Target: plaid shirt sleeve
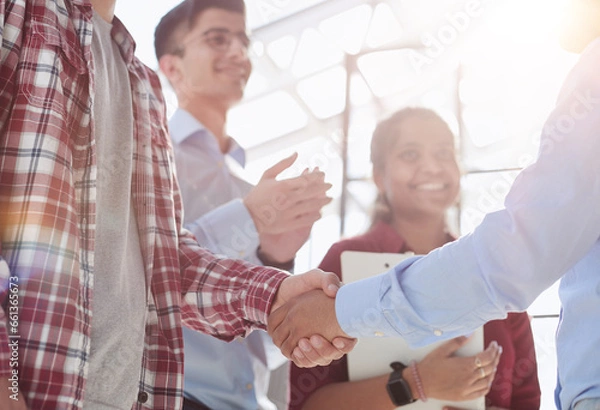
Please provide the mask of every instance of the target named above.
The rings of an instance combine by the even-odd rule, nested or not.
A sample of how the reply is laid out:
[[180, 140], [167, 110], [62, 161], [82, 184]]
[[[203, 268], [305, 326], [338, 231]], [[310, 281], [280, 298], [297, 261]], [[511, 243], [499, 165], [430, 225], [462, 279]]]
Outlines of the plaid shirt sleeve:
[[177, 226], [179, 230], [179, 261], [182, 274], [182, 320], [189, 327], [218, 337], [224, 340], [231, 340], [238, 336], [245, 336], [255, 327], [266, 329], [267, 317], [281, 282], [290, 275], [278, 269], [253, 265], [241, 260], [235, 260], [215, 255], [199, 245], [195, 237], [188, 231], [182, 228], [183, 210], [177, 179], [173, 175], [174, 187], [174, 197]]
[[[14, 278], [18, 279], [19, 387], [30, 408], [76, 410], [83, 408], [90, 343], [91, 300], [93, 292], [96, 180], [98, 172], [106, 172], [111, 163], [96, 164], [92, 109], [93, 94], [90, 52], [92, 27], [90, 3], [85, 0], [0, 0], [0, 257], [0, 353], [0, 378], [11, 368], [11, 298]], [[190, 233], [181, 228], [182, 213], [166, 126], [165, 109], [158, 77], [134, 57], [134, 40], [116, 18], [113, 24], [113, 36], [128, 66], [132, 90], [135, 128], [132, 185], [132, 196], [149, 290], [139, 397], [133, 408], [147, 410], [180, 408], [183, 394], [183, 359], [182, 320], [197, 329], [225, 339], [245, 334], [252, 328], [263, 326], [279, 285], [288, 275], [284, 272], [216, 257], [198, 245]]]
[[182, 272], [182, 320], [187, 326], [202, 332], [211, 334], [224, 340], [232, 340], [237, 336], [245, 336], [254, 328], [266, 329], [267, 317], [281, 282], [290, 275], [277, 269], [251, 265], [244, 261], [221, 258], [200, 247], [193, 236], [187, 231], [183, 231], [180, 240], [180, 257]]
[[[0, 308], [0, 377], [4, 377], [10, 374], [10, 369], [9, 364], [10, 354], [8, 334], [8, 321], [7, 312], [3, 309], [4, 303]], [[11, 41], [5, 35], [5, 13], [6, 5], [5, 0], [0, 0], [0, 83], [4, 84], [3, 68], [8, 54], [3, 45], [5, 41]], [[2, 257], [2, 245], [0, 241], [0, 300], [4, 300], [5, 295], [8, 291], [10, 278], [10, 271], [7, 263]], [[5, 127], [7, 107], [7, 100], [4, 96], [4, 87], [0, 87], [0, 137]], [[0, 218], [0, 230], [2, 226], [2, 221]]]

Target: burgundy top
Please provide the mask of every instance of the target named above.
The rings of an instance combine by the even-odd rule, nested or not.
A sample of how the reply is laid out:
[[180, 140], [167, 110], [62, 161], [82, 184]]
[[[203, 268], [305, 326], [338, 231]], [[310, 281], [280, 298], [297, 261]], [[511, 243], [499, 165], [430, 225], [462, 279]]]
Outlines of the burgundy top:
[[[496, 406], [512, 410], [539, 410], [541, 393], [539, 386], [533, 338], [528, 313], [509, 313], [507, 319], [491, 321], [484, 325], [484, 342], [486, 347], [494, 339], [504, 348], [491, 389], [486, 398], [486, 406]], [[340, 241], [332, 246], [318, 268], [326, 271], [333, 272], [341, 278], [341, 268], [340, 255], [344, 250], [389, 253], [403, 253], [411, 251], [404, 241], [390, 225], [379, 222], [365, 234]], [[332, 383], [349, 381], [347, 359], [344, 357], [323, 368], [303, 369], [291, 364], [289, 410], [300, 410], [309, 396], [320, 387]], [[453, 241], [449, 235], [448, 242]]]

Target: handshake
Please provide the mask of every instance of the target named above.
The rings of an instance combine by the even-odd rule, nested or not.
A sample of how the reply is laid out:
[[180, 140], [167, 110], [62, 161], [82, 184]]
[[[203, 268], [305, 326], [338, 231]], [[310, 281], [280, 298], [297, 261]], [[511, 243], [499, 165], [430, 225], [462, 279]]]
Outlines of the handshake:
[[268, 331], [275, 343], [286, 357], [291, 360], [299, 367], [310, 367], [327, 365], [352, 350], [358, 341], [346, 334], [338, 324], [335, 311], [335, 296], [341, 284], [337, 276], [331, 273], [325, 273], [317, 268], [306, 273], [288, 277], [281, 284], [272, 306], [268, 321]]

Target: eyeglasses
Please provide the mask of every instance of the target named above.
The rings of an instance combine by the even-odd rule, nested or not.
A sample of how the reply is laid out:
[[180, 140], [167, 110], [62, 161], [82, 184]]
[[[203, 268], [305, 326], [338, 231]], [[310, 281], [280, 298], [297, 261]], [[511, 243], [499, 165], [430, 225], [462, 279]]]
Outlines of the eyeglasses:
[[218, 52], [225, 52], [229, 50], [234, 38], [238, 39], [244, 51], [248, 51], [251, 41], [247, 34], [244, 32], [240, 32], [234, 33], [227, 29], [223, 28], [214, 28], [208, 30], [201, 34], [190, 39], [175, 50], [172, 54], [178, 55], [182, 56], [185, 48], [188, 44], [200, 38], [201, 38], [214, 50]]

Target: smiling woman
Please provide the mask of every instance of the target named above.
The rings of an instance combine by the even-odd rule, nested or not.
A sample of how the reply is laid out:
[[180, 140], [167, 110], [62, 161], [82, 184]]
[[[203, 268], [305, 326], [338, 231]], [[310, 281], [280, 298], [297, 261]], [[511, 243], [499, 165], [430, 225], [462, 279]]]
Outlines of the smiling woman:
[[[375, 222], [382, 221], [392, 225], [399, 231], [404, 231], [411, 226], [417, 226], [415, 238], [411, 244], [416, 253], [426, 253], [446, 242], [445, 225], [445, 212], [455, 201], [459, 191], [459, 181], [460, 175], [454, 147], [454, 137], [447, 124], [433, 111], [422, 108], [407, 108], [396, 113], [378, 125], [373, 134], [371, 145], [371, 161], [373, 165], [373, 178], [378, 190]], [[431, 231], [437, 233], [429, 237], [428, 243], [422, 243], [427, 235], [421, 235], [424, 221], [437, 228]]]
[[[399, 374], [393, 373], [393, 377], [404, 379], [407, 390], [400, 394], [386, 391], [389, 374], [356, 381], [349, 381], [347, 362], [345, 358], [331, 365], [317, 377], [314, 371], [293, 366], [290, 381], [290, 410], [314, 410], [336, 408], [385, 410], [420, 399], [426, 401], [427, 397], [442, 400], [460, 401], [471, 400], [486, 395], [486, 404], [497, 409], [538, 409], [540, 405], [540, 392], [532, 333], [527, 313], [509, 314], [508, 319], [489, 322], [484, 327], [484, 341], [489, 347], [483, 355], [490, 355], [489, 362], [482, 366], [480, 357], [455, 357], [454, 352], [465, 343], [466, 338], [453, 339], [430, 353], [422, 360], [409, 368], [400, 366]], [[458, 194], [460, 174], [454, 147], [454, 137], [449, 127], [434, 111], [423, 108], [404, 108], [376, 126], [371, 143], [371, 161], [373, 165], [373, 178], [378, 190], [377, 205], [371, 230], [361, 235], [340, 241], [332, 246], [319, 266], [323, 270], [336, 273], [341, 279], [341, 253], [347, 251], [426, 254], [454, 239], [447, 231], [446, 212], [454, 203]], [[498, 355], [498, 344], [503, 350], [502, 356]], [[523, 363], [527, 363], [527, 369], [519, 368]], [[314, 381], [308, 387], [307, 380]]]

